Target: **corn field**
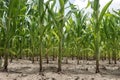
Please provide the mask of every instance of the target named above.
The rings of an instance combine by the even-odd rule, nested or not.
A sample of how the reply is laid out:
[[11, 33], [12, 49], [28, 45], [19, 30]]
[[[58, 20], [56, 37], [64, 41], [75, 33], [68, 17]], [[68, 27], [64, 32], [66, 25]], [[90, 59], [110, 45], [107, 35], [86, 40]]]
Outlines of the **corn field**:
[[[44, 76], [48, 69], [46, 67], [50, 68], [50, 72], [54, 72], [60, 74], [72, 73], [71, 69], [71, 65], [78, 67], [72, 69], [81, 72], [79, 73], [76, 72], [76, 75], [82, 74], [87, 75], [91, 74], [114, 75], [120, 75], [120, 9], [116, 10], [112, 9], [112, 11], [109, 10], [110, 5], [112, 4], [113, 0], [110, 0], [100, 11], [100, 0], [88, 0], [87, 6], [83, 9], [79, 9], [73, 4], [68, 0], [12, 0], [0, 0], [0, 80], [24, 80], [23, 78], [17, 79], [9, 78], [1, 78], [2, 72], [8, 73], [9, 75], [13, 74], [17, 74], [15, 66], [21, 67], [23, 65], [17, 65], [20, 61], [25, 63], [26, 65], [29, 60], [29, 64], [32, 65], [37, 66], [33, 71], [37, 69], [35, 74], [38, 73], [41, 78], [25, 79], [28, 80], [107, 80], [107, 79], [97, 79], [92, 78], [90, 79], [86, 78], [80, 79], [79, 77], [75, 79], [53, 79], [55, 78], [49, 79], [44, 79], [40, 76]], [[84, 69], [87, 73], [82, 73], [80, 70], [83, 63], [85, 68], [87, 65], [88, 67]], [[89, 62], [92, 62], [91, 66], [94, 66], [91, 73], [89, 71]], [[86, 9], [91, 7], [92, 11], [89, 13], [86, 12]], [[112, 70], [107, 67], [118, 68]], [[29, 75], [23, 72], [21, 73], [24, 77], [24, 74]], [[114, 74], [111, 73], [118, 71], [118, 73]], [[116, 80], [120, 80], [118, 76]], [[65, 65], [69, 67], [65, 68]], [[106, 73], [102, 72], [106, 70]], [[107, 70], [110, 74], [107, 74]], [[114, 80], [112, 79], [108, 79], [108, 80]], [[52, 69], [51, 67], [52, 64]]]

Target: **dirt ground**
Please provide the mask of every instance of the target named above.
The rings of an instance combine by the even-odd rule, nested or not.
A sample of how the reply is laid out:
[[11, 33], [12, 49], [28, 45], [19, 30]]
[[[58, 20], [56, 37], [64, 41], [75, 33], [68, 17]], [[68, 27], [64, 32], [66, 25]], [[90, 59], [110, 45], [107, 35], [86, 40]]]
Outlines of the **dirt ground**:
[[76, 60], [70, 60], [69, 58], [69, 63], [67, 64], [66, 65], [64, 61], [63, 60], [62, 69], [63, 69], [61, 73], [57, 73], [57, 61], [50, 61], [49, 65], [48, 63], [47, 65], [44, 59], [43, 64], [43, 71], [39, 76], [39, 65], [37, 61], [33, 64], [32, 65], [31, 61], [25, 60], [17, 60], [19, 61], [13, 60], [13, 61], [11, 64], [10, 62], [8, 68], [9, 70], [8, 72], [4, 72], [0, 71], [0, 80], [120, 80], [120, 62], [118, 62], [118, 64], [114, 65], [116, 64], [108, 64], [108, 61], [100, 61], [100, 71], [102, 72], [96, 74], [95, 71], [95, 61], [80, 61], [80, 65], [77, 65]]

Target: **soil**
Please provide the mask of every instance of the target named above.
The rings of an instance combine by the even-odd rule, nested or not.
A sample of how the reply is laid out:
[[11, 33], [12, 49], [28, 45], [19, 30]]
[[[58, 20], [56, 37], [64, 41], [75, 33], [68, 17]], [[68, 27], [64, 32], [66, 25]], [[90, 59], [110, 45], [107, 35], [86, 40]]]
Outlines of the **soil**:
[[79, 65], [77, 65], [77, 61], [75, 60], [73, 60], [69, 59], [69, 63], [67, 64], [65, 64], [65, 60], [63, 61], [62, 68], [63, 69], [62, 72], [57, 73], [57, 61], [52, 61], [51, 59], [49, 64], [47, 64], [45, 59], [43, 62], [43, 73], [42, 71], [39, 75], [39, 64], [36, 60], [35, 63], [30, 62], [32, 61], [26, 60], [13, 60], [13, 62], [11, 63], [9, 63], [8, 70], [8, 72], [4, 72], [0, 71], [0, 80], [120, 80], [120, 62], [118, 62], [118, 64], [114, 65], [116, 64], [108, 64], [108, 61], [100, 61], [100, 73], [95, 74], [95, 61], [85, 61], [81, 60]]

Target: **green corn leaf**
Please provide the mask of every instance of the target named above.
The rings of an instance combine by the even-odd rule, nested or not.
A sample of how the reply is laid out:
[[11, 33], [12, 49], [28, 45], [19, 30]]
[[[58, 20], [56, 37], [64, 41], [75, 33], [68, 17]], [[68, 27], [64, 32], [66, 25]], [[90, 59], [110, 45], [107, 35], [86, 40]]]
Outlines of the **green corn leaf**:
[[17, 55], [17, 53], [11, 49], [8, 49], [8, 52], [13, 55]]
[[59, 43], [60, 40], [58, 34], [54, 31], [52, 31], [52, 33], [56, 38], [58, 41]]
[[52, 11], [53, 10], [56, 3], [56, 0], [54, 0], [53, 4], [51, 6]]
[[119, 16], [120, 16], [120, 11], [116, 12], [118, 11], [113, 10], [113, 12]]
[[2, 47], [0, 47], [0, 51], [3, 51], [5, 49]]
[[99, 10], [100, 4], [99, 5], [99, 0], [94, 0], [94, 7], [93, 7], [95, 11]]
[[81, 49], [80, 52], [86, 51], [90, 51], [93, 52], [95, 51], [90, 48], [84, 48], [86, 49]]
[[30, 48], [26, 48], [22, 50], [22, 53], [28, 52], [29, 54], [33, 54], [32, 50]]
[[84, 8], [88, 8], [89, 7], [91, 3], [90, 0], [88, 0], [88, 3], [86, 7]]
[[106, 11], [112, 2], [114, 0], [109, 1], [106, 5], [105, 5], [100, 14], [99, 19], [99, 23], [101, 21]]
[[42, 14], [44, 10], [44, 0], [39, 0], [38, 5], [38, 11], [40, 16], [42, 16]]
[[60, 5], [61, 9], [64, 8], [64, 0], [59, 0]]
[[57, 24], [58, 24], [55, 16], [53, 11], [47, 6], [49, 5], [46, 5], [46, 7], [50, 16], [52, 17], [53, 21]]

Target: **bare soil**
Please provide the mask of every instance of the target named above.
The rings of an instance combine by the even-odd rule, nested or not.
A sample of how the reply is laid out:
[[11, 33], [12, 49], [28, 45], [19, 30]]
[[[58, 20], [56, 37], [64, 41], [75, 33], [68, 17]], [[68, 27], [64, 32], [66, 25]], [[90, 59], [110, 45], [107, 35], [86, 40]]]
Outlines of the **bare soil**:
[[108, 61], [100, 61], [100, 73], [95, 74], [95, 61], [85, 61], [81, 60], [79, 65], [77, 65], [77, 61], [75, 60], [73, 60], [69, 59], [69, 63], [67, 64], [65, 64], [65, 61], [61, 61], [63, 62], [62, 67], [62, 72], [57, 73], [57, 61], [53, 61], [51, 60], [49, 64], [46, 64], [46, 60], [43, 61], [43, 73], [42, 71], [40, 75], [39, 72], [39, 64], [36, 60], [34, 64], [30, 63], [32, 62], [28, 60], [17, 60], [19, 61], [13, 60], [13, 62], [11, 63], [9, 63], [8, 70], [8, 72], [4, 72], [0, 71], [0, 80], [120, 80], [120, 62], [118, 62], [118, 64], [114, 65], [116, 64], [108, 64]]

